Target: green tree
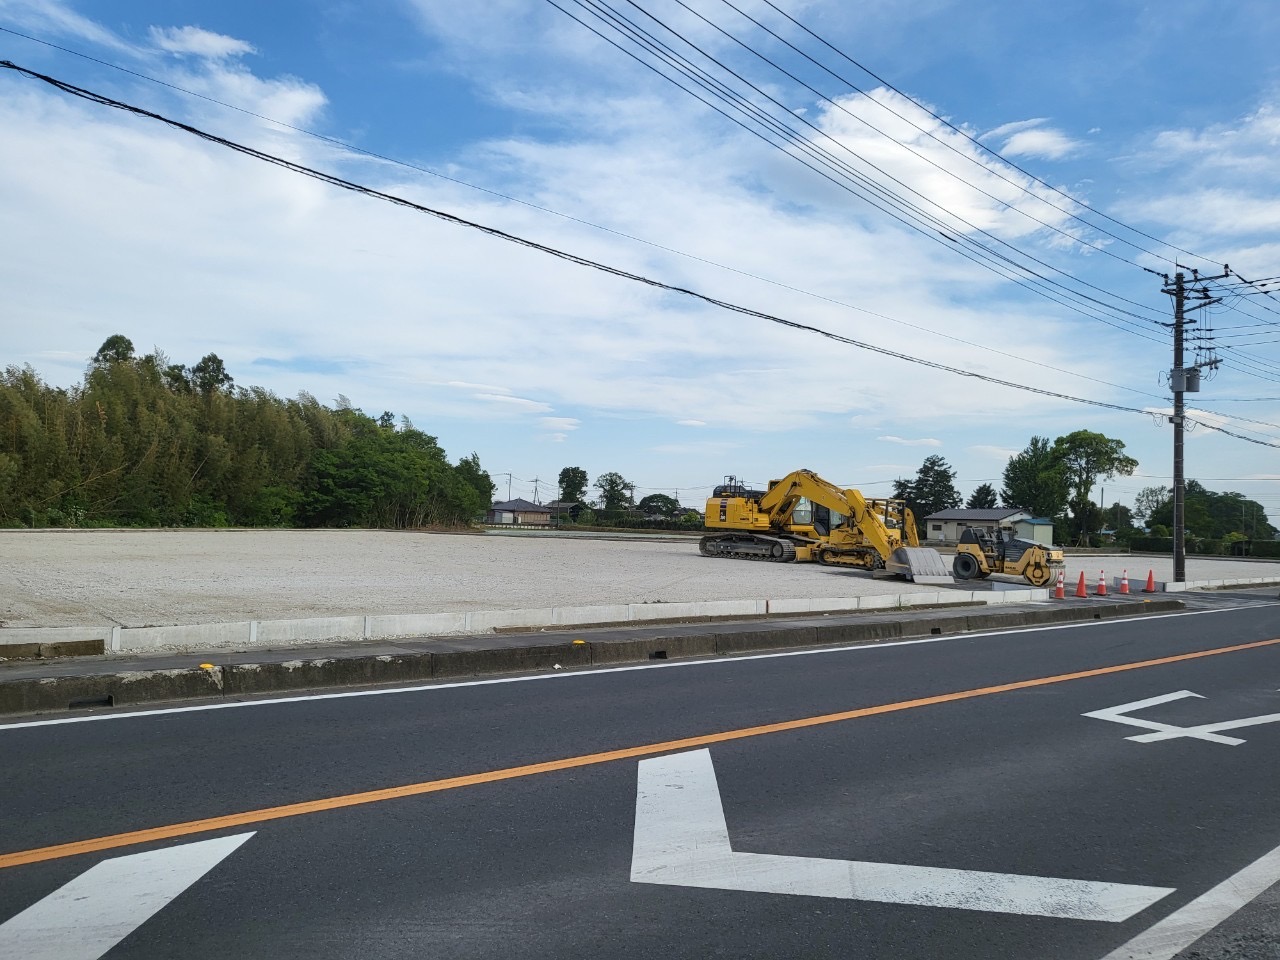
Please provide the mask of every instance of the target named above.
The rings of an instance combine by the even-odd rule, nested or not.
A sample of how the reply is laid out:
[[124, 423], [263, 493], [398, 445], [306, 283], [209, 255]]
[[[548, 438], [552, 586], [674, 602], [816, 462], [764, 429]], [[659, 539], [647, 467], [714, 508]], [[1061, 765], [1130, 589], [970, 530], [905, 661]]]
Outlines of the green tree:
[[559, 499], [563, 502], [581, 502], [585, 500], [589, 478], [587, 473], [583, 468], [575, 467], [564, 467], [560, 472], [558, 479], [560, 495]]
[[233, 384], [233, 379], [226, 370], [223, 362], [215, 353], [208, 353], [190, 370], [190, 380], [197, 391], [207, 396]]
[[976, 488], [966, 502], [965, 506], [970, 509], [991, 509], [997, 507], [997, 494], [993, 486], [989, 483], [983, 483]]
[[134, 346], [131, 340], [123, 335], [117, 333], [107, 338], [100, 347], [93, 358], [93, 364], [107, 364], [128, 361], [134, 359]]
[[654, 493], [646, 496], [640, 500], [637, 506], [641, 512], [651, 516], [660, 516], [666, 518], [674, 518], [682, 512], [681, 506], [676, 499], [666, 494]]
[[482, 468], [477, 454], [473, 452], [469, 457], [462, 458], [455, 469], [462, 481], [475, 490], [478, 498], [483, 505], [482, 509], [486, 509], [492, 504], [495, 490], [495, 485], [489, 473]]
[[1010, 459], [1004, 470], [1001, 500], [1006, 507], [1026, 510], [1037, 517], [1056, 518], [1064, 511], [1070, 493], [1063, 468], [1048, 438], [1033, 436], [1025, 449]]
[[907, 500], [908, 505], [919, 519], [942, 510], [959, 507], [964, 500], [954, 485], [955, 471], [941, 455], [931, 455], [924, 460], [913, 481], [896, 480], [894, 487], [894, 497]]
[[634, 486], [620, 474], [615, 472], [607, 472], [597, 478], [594, 485], [600, 494], [600, 505], [605, 512], [620, 511], [632, 505]]
[[1095, 529], [1090, 491], [1099, 478], [1110, 479], [1117, 475], [1130, 476], [1138, 466], [1137, 460], [1124, 454], [1124, 442], [1093, 431], [1079, 430], [1055, 440], [1052, 452], [1062, 467], [1064, 477], [1070, 490], [1069, 504], [1072, 509], [1080, 545], [1088, 545], [1090, 533]]
[[1147, 519], [1167, 503], [1171, 503], [1171, 489], [1164, 486], [1149, 486], [1141, 489], [1135, 498], [1135, 502], [1132, 513], [1136, 518]]

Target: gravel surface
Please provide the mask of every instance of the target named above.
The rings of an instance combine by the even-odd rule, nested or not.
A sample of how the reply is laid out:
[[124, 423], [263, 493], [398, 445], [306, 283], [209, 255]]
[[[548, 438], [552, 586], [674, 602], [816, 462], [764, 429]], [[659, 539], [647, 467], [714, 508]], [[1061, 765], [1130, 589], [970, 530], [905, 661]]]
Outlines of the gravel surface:
[[[820, 566], [709, 559], [698, 554], [695, 540], [593, 539], [528, 536], [456, 535], [374, 531], [290, 530], [60, 531], [0, 531], [0, 623], [11, 627], [116, 624], [127, 627], [368, 614], [452, 612], [654, 601], [833, 597], [924, 592], [938, 589]], [[1102, 568], [1110, 579], [1126, 566], [1137, 590], [1152, 567], [1158, 580], [1171, 578], [1171, 561], [1159, 557], [1068, 557], [1069, 587], [1084, 569], [1091, 592]], [[1280, 563], [1188, 559], [1188, 575], [1191, 579], [1280, 575]]]

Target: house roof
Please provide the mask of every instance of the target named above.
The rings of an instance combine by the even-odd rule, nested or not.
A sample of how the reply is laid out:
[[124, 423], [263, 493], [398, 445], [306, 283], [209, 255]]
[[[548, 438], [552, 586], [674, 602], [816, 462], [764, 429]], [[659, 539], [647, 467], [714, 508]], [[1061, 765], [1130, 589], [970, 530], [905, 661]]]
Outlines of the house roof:
[[1003, 520], [1016, 515], [1026, 514], [1025, 510], [1013, 508], [969, 509], [958, 508], [942, 510], [926, 517], [925, 521], [946, 521], [989, 522]]
[[526, 513], [545, 513], [550, 514], [550, 509], [544, 505], [536, 504], [521, 498], [517, 498], [509, 501], [493, 504], [491, 509], [497, 511], [519, 512]]

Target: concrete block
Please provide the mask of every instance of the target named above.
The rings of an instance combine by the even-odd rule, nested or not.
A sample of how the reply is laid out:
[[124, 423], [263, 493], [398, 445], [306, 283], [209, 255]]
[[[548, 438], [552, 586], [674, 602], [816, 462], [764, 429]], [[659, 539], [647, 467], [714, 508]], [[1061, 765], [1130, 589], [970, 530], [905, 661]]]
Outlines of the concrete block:
[[1025, 613], [1020, 611], [1002, 611], [968, 615], [966, 619], [966, 629], [971, 631], [994, 630], [1021, 627], [1027, 625], [1027, 617]]
[[56, 658], [61, 657], [101, 655], [105, 653], [106, 639], [100, 637], [95, 639], [75, 640], [65, 640], [39, 644], [38, 656], [42, 658]]
[[923, 605], [933, 605], [939, 603], [942, 595], [938, 593], [912, 593], [899, 595], [896, 599], [898, 600], [898, 605], [902, 607], [907, 607]]
[[358, 638], [363, 636], [364, 618], [360, 616], [309, 618], [263, 621], [257, 621], [254, 643], [258, 646], [269, 646], [299, 641], [346, 637]]
[[713, 656], [717, 653], [716, 634], [708, 634], [637, 639], [592, 640], [588, 643], [591, 653], [591, 662], [596, 665], [654, 660], [676, 659], [699, 656]]
[[7, 642], [0, 645], [0, 660], [37, 659], [41, 657], [41, 643], [32, 641], [33, 642]]
[[760, 650], [779, 649], [801, 646], [812, 646], [822, 642], [817, 639], [816, 627], [807, 625], [794, 628], [772, 629], [743, 629], [723, 632], [715, 636], [715, 646], [717, 654], [726, 655]]
[[78, 677], [43, 678], [0, 682], [0, 714], [40, 712], [82, 707], [106, 706], [172, 700], [221, 696], [222, 672], [216, 668], [212, 670], [191, 669], [135, 672]]
[[432, 651], [433, 677], [442, 679], [491, 674], [553, 669], [557, 663], [564, 668], [589, 665], [591, 661], [590, 645], [570, 643], [529, 645], [523, 644], [493, 645], [493, 638], [485, 637], [483, 646], [444, 641], [445, 646]]
[[1160, 591], [1168, 593], [1181, 592], [1185, 592], [1191, 584], [1185, 583], [1168, 582], [1166, 583], [1157, 583], [1157, 587]]
[[237, 622], [133, 628], [121, 628], [121, 651], [136, 652], [166, 648], [206, 649], [221, 647], [247, 646], [250, 638], [250, 625], [248, 621]]
[[553, 608], [535, 608], [519, 610], [471, 611], [465, 614], [465, 633], [482, 633], [504, 628], [536, 628], [553, 625]]
[[863, 610], [874, 609], [892, 609], [898, 607], [899, 595], [867, 595], [856, 598], [858, 602], [857, 609]]
[[923, 619], [908, 619], [901, 621], [901, 637], [908, 638], [936, 635], [945, 635], [965, 632], [968, 628], [968, 616], [948, 616]]
[[849, 645], [894, 640], [902, 637], [902, 623], [896, 620], [844, 623], [822, 623], [815, 625], [815, 642], [819, 644], [828, 644]]
[[464, 613], [443, 613], [439, 614], [379, 615], [367, 617], [366, 629], [370, 638], [421, 636], [442, 636], [466, 633], [466, 618]]
[[552, 624], [559, 625], [614, 623], [623, 623], [629, 620], [628, 606], [624, 603], [614, 605], [552, 607]]
[[[815, 601], [809, 598], [784, 598], [769, 601], [769, 612], [776, 615], [781, 614], [808, 613], [813, 609], [812, 605]], [[843, 601], [854, 605], [849, 609], [856, 609], [856, 598], [851, 601]]]
[[271, 663], [232, 664], [223, 666], [224, 690], [228, 696], [275, 691], [429, 680], [433, 675], [432, 655], [428, 653], [340, 658], [322, 658]]
[[860, 598], [856, 597], [846, 598], [813, 598], [809, 600], [809, 612], [837, 612], [854, 611], [860, 608]]
[[107, 625], [97, 627], [36, 627], [20, 628], [8, 627], [0, 628], [0, 657], [7, 656], [6, 649], [9, 645], [26, 644], [59, 643], [100, 640], [104, 642], [110, 638], [112, 628]]

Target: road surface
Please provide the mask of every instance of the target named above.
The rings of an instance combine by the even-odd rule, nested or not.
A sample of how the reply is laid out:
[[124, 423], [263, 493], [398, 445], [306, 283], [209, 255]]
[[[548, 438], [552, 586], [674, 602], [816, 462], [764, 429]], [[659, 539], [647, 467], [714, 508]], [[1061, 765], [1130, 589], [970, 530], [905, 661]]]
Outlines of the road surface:
[[1189, 614], [853, 648], [497, 680], [150, 711], [31, 719], [0, 726], [0, 763], [5, 771], [0, 840], [0, 955], [48, 960], [167, 958], [705, 958], [709, 957], [1006, 958], [1259, 958], [1280, 956], [1280, 804], [1280, 603], [1263, 593], [1207, 599]]

